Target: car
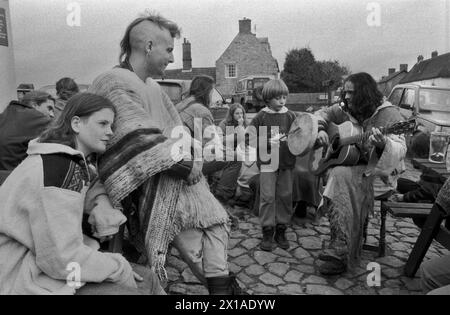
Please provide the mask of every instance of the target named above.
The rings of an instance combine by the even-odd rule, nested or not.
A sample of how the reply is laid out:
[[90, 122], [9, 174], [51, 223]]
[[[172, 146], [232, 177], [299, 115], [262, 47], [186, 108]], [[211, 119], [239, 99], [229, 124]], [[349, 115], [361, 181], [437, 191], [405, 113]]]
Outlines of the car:
[[[416, 129], [413, 133], [424, 132], [428, 137], [432, 131], [439, 131], [450, 132], [450, 88], [444, 87], [430, 86], [418, 84], [399, 84], [394, 87], [387, 99], [391, 104], [398, 106], [402, 117], [406, 120], [413, 118], [416, 120]], [[412, 137], [406, 136], [408, 148], [411, 145]]]
[[[176, 105], [188, 96], [189, 90], [192, 80], [161, 79], [157, 79], [156, 81], [162, 88], [167, 94], [175, 106]], [[227, 113], [229, 108], [228, 103], [224, 98], [220, 92], [214, 87], [210, 108], [216, 124], [220, 123], [225, 117]]]
[[248, 112], [253, 109], [255, 112], [259, 112], [265, 106], [265, 102], [262, 98], [262, 90], [265, 83], [272, 79], [276, 79], [274, 75], [269, 75], [260, 74], [256, 75], [252, 75], [246, 76], [238, 80], [236, 85], [235, 90], [232, 96], [232, 103], [239, 103], [245, 108], [246, 112]]
[[17, 91], [17, 98], [20, 102], [22, 100], [25, 94], [29, 92], [34, 90], [34, 84], [26, 83], [22, 83], [18, 86]]
[[[49, 94], [54, 98], [56, 99], [57, 98], [56, 89], [56, 85], [54, 84], [50, 85], [47, 85], [43, 86], [38, 89], [39, 91], [43, 91]], [[77, 84], [79, 88], [80, 92], [86, 92], [88, 89], [90, 85], [86, 84]]]
[[415, 118], [417, 122], [417, 127], [421, 130], [427, 133], [434, 131], [444, 131], [450, 127], [450, 88], [433, 86], [429, 86], [417, 84], [401, 84], [394, 87], [387, 99], [391, 104], [398, 106], [402, 115], [406, 119]]

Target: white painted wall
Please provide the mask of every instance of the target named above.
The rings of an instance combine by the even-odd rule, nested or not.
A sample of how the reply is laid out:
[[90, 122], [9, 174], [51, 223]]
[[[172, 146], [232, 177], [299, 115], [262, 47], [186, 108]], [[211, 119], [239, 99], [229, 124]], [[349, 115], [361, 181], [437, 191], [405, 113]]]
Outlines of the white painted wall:
[[450, 88], [450, 78], [434, 78], [436, 79], [422, 80], [424, 81], [410, 82], [413, 83], [425, 85], [440, 87]]
[[0, 45], [0, 112], [2, 112], [6, 107], [12, 99], [17, 99], [16, 87], [15, 68], [13, 48], [12, 31], [10, 15], [9, 4], [9, 0], [0, 0], [0, 8], [5, 8], [7, 27], [8, 43], [8, 47]]

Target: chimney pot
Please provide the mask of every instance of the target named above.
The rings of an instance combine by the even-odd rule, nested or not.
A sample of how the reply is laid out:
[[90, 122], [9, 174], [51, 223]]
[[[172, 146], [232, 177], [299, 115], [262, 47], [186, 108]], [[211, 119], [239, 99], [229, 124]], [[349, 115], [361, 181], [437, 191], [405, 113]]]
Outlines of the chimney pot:
[[423, 55], [419, 55], [417, 58], [417, 63], [419, 63], [423, 61], [424, 59]]
[[396, 72], [396, 69], [394, 68], [389, 68], [388, 71], [389, 76], [390, 75]]
[[191, 47], [191, 44], [185, 37], [182, 45], [183, 53], [183, 71], [191, 71], [192, 69]]
[[434, 58], [438, 56], [438, 51], [433, 51], [431, 55], [432, 58]]
[[244, 34], [251, 34], [251, 20], [244, 17], [244, 19], [239, 21], [239, 33]]
[[400, 71], [404, 71], [408, 72], [408, 64], [400, 64]]

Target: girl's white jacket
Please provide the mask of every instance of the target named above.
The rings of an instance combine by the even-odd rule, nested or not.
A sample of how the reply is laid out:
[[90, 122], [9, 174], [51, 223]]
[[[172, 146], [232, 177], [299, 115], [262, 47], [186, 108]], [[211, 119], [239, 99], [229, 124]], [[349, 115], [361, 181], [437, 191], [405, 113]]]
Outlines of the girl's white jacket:
[[99, 283], [104, 281], [113, 282], [136, 287], [130, 264], [120, 254], [102, 253], [84, 244], [81, 225], [86, 194], [89, 183], [89, 176], [83, 154], [65, 145], [33, 142], [29, 144], [28, 156], [10, 175], [0, 188], [0, 294], [74, 294], [79, 281], [82, 285], [87, 282]]

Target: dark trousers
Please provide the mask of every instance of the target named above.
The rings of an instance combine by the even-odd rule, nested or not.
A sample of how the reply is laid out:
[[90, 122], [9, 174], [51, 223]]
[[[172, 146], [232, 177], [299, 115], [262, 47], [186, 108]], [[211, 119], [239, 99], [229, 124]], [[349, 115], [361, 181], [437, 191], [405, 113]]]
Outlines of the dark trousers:
[[403, 178], [399, 178], [397, 184], [397, 191], [402, 194], [403, 194], [417, 189], [421, 187], [415, 182], [411, 180]]

